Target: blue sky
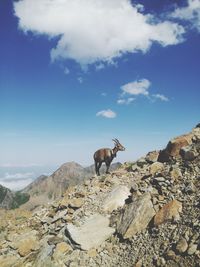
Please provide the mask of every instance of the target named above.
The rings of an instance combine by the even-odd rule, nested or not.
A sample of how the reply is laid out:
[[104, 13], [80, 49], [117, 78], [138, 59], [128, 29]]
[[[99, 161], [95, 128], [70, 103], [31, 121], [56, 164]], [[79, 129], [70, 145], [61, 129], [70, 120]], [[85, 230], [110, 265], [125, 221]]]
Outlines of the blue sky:
[[27, 178], [34, 178], [39, 171], [47, 173], [67, 161], [76, 161], [84, 165], [93, 164], [92, 153], [100, 147], [113, 147], [111, 138], [118, 138], [127, 150], [118, 154], [117, 161], [132, 161], [150, 150], [163, 148], [170, 138], [189, 131], [199, 122], [200, 114], [199, 104], [200, 94], [200, 0], [176, 1], [161, 1], [95, 0], [73, 0], [58, 1], [42, 0], [38, 1], [32, 0], [10, 1], [2, 0], [0, 4], [0, 139], [1, 153], [0, 157], [1, 175], [0, 179], [5, 182], [9, 175], [15, 175], [14, 179], [27, 173]]

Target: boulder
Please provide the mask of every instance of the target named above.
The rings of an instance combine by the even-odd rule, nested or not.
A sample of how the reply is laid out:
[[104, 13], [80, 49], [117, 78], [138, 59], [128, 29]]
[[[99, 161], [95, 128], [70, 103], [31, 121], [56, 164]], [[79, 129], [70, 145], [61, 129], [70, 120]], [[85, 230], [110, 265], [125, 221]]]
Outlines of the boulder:
[[196, 252], [198, 245], [193, 243], [190, 243], [189, 247], [188, 248], [187, 253], [188, 255], [192, 255]]
[[152, 163], [156, 162], [158, 158], [159, 154], [159, 151], [151, 151], [153, 152], [149, 152], [146, 156], [145, 159], [147, 162], [151, 164]]
[[150, 174], [154, 176], [156, 173], [161, 173], [164, 169], [164, 164], [160, 162], [157, 162], [153, 163], [150, 167]]
[[23, 257], [27, 255], [32, 251], [40, 249], [39, 248], [39, 242], [37, 236], [37, 231], [33, 230], [34, 231], [27, 232], [23, 234], [18, 235], [15, 239], [10, 245], [13, 249], [17, 249], [19, 254]]
[[170, 174], [172, 181], [175, 181], [181, 178], [182, 178], [182, 173], [180, 169], [181, 168], [179, 168], [175, 166], [176, 167], [173, 167], [170, 173]]
[[167, 146], [164, 150], [160, 151], [158, 158], [158, 161], [161, 162], [165, 162], [169, 161], [171, 157], [180, 157], [180, 149], [185, 146], [192, 144], [192, 134], [187, 134], [175, 138], [169, 141], [169, 142]]
[[65, 230], [65, 234], [72, 246], [84, 250], [89, 250], [93, 248], [95, 248], [99, 246], [106, 240], [115, 232], [114, 228], [109, 227], [109, 219], [106, 217], [102, 215], [98, 214], [95, 214], [90, 217], [85, 219], [84, 223], [82, 225], [78, 227], [72, 224], [68, 224]]
[[76, 198], [69, 200], [69, 207], [75, 209], [79, 209], [84, 203], [84, 199], [82, 198]]
[[154, 225], [157, 226], [161, 224], [166, 223], [168, 221], [175, 220], [179, 220], [179, 213], [182, 212], [182, 203], [176, 200], [173, 200], [163, 206], [156, 214], [154, 218]]
[[148, 193], [146, 193], [141, 196], [140, 196], [132, 202], [126, 205], [119, 216], [117, 220], [117, 232], [122, 235], [124, 239], [131, 238], [131, 237], [145, 229], [155, 214], [151, 200], [151, 195]]
[[118, 185], [120, 186], [115, 187], [107, 196], [104, 201], [103, 206], [103, 210], [110, 212], [111, 212], [119, 207], [123, 206], [125, 204], [125, 200], [127, 199], [130, 194], [130, 189], [129, 191], [128, 187], [122, 185]]
[[185, 238], [182, 237], [178, 242], [176, 246], [176, 250], [181, 254], [184, 253], [187, 249], [188, 248], [188, 244]]
[[188, 160], [191, 161], [195, 159], [198, 155], [197, 151], [194, 149], [193, 149], [192, 145], [184, 147], [180, 150], [180, 154], [184, 160]]

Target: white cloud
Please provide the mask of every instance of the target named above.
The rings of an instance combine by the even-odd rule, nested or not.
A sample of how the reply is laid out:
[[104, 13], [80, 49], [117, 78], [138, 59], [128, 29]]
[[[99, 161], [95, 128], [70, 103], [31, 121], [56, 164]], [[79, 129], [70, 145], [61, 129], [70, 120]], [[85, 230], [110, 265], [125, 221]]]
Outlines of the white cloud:
[[104, 92], [100, 94], [102, 95], [100, 96], [106, 97], [107, 95], [108, 94]]
[[126, 99], [122, 99], [122, 98], [117, 100], [117, 103], [121, 105], [126, 104], [127, 105], [134, 101], [136, 99], [134, 98], [130, 98], [132, 97]]
[[101, 63], [98, 63], [95, 67], [97, 71], [100, 70], [104, 69], [105, 67], [105, 65], [104, 64], [100, 62]]
[[26, 172], [28, 173], [14, 173], [16, 174], [5, 173], [5, 176], [2, 178], [5, 180], [13, 180], [24, 179], [29, 178], [34, 176], [34, 173], [30, 172]]
[[6, 163], [0, 163], [0, 167], [5, 168], [21, 168], [36, 167], [41, 167], [44, 165], [42, 164], [32, 163], [26, 164], [22, 164]]
[[169, 101], [169, 98], [165, 96], [162, 94], [153, 94], [152, 96], [155, 98], [162, 100], [160, 101], [165, 101], [165, 102]]
[[137, 96], [138, 95], [143, 95], [148, 96], [149, 94], [148, 90], [151, 84], [149, 80], [145, 79], [142, 79], [140, 80], [128, 83], [122, 86], [121, 87], [122, 90], [124, 94], [128, 94]]
[[64, 73], [64, 74], [68, 75], [70, 72], [70, 70], [66, 67], [65, 66]]
[[[150, 98], [148, 99], [158, 99], [165, 102], [169, 101], [169, 98], [162, 94], [156, 93], [158, 94], [150, 94], [149, 89], [151, 85], [151, 82], [147, 79], [140, 79], [142, 80], [137, 80], [126, 84], [122, 86], [121, 87], [122, 92], [121, 97], [122, 98], [118, 99], [117, 103], [122, 105], [123, 104], [129, 104], [136, 99], [137, 96], [142, 95], [143, 95]], [[134, 96], [134, 98], [132, 97], [126, 98], [127, 94], [128, 95]]]
[[51, 51], [51, 58], [53, 61], [59, 59], [72, 59], [84, 66], [89, 64], [106, 62], [113, 63], [113, 60], [121, 56], [125, 53], [135, 53], [141, 51], [144, 53], [148, 51], [154, 41], [163, 46], [175, 45], [181, 42], [184, 31], [183, 27], [176, 23], [168, 21], [162, 21], [158, 22], [158, 19], [152, 15], [142, 13], [143, 6], [139, 5], [132, 5], [130, 0], [50, 0], [22, 0], [14, 3], [14, 8], [15, 14], [19, 19], [19, 27], [25, 32], [31, 31], [35, 34], [45, 35], [50, 38], [57, 37], [58, 41], [56, 45]]
[[80, 84], [84, 83], [83, 82], [83, 78], [82, 77], [78, 77], [77, 79]]
[[177, 8], [170, 16], [173, 18], [177, 18], [183, 20], [185, 20], [191, 23], [192, 23], [193, 27], [195, 27], [200, 33], [200, 0], [188, 0], [187, 5], [187, 6], [181, 8]]
[[1, 178], [0, 176], [0, 184], [12, 190], [19, 190], [23, 188], [27, 185], [31, 183], [33, 180], [35, 176], [36, 175], [32, 172], [16, 173], [10, 173], [6, 172]]
[[115, 118], [117, 114], [113, 111], [110, 109], [106, 110], [99, 111], [96, 115], [97, 116], [102, 116], [106, 118]]
[[5, 181], [7, 180], [0, 181], [0, 184], [3, 186], [15, 191], [20, 190], [24, 188], [32, 182], [33, 182], [33, 179], [19, 179], [21, 180], [13, 181], [15, 180], [11, 180]]

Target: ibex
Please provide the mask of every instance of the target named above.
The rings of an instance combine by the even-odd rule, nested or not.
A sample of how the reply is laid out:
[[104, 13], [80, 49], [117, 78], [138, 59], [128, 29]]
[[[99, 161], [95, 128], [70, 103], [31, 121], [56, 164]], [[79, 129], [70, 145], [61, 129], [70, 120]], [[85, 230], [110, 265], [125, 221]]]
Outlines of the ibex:
[[120, 143], [118, 140], [119, 139], [111, 139], [113, 140], [115, 145], [113, 149], [108, 148], [104, 148], [97, 150], [94, 154], [95, 168], [96, 173], [99, 177], [100, 173], [99, 170], [103, 162], [105, 162], [107, 168], [106, 171], [107, 175], [109, 172], [109, 168], [112, 161], [115, 158], [118, 151], [124, 151], [125, 149]]

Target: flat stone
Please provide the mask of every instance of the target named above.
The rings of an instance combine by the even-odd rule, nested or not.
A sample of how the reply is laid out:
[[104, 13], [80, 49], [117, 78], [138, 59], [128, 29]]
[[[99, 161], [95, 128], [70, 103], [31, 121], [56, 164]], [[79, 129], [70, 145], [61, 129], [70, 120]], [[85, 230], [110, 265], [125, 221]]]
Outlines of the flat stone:
[[52, 220], [51, 224], [52, 223], [56, 223], [55, 222], [61, 219], [65, 219], [65, 215], [67, 214], [67, 210], [65, 209], [66, 210], [58, 211]]
[[82, 225], [78, 227], [73, 225], [74, 224], [68, 224], [65, 230], [65, 233], [71, 242], [73, 246], [79, 248], [83, 250], [89, 250], [93, 248], [95, 248], [99, 246], [106, 240], [115, 232], [114, 228], [109, 227], [109, 219], [106, 217], [99, 214], [95, 214], [90, 217], [85, 219], [85, 221]]
[[165, 182], [167, 180], [163, 177], [157, 177], [153, 179], [156, 181], [159, 182]]
[[39, 248], [39, 242], [37, 236], [36, 237], [37, 231], [32, 230], [34, 231], [27, 232], [23, 234], [17, 236], [15, 240], [10, 244], [10, 248], [11, 247], [18, 250], [18, 253], [23, 257], [27, 255], [32, 251], [40, 249]]
[[168, 221], [175, 220], [179, 220], [179, 213], [182, 212], [182, 203], [176, 200], [173, 200], [163, 206], [156, 214], [154, 218], [154, 225], [157, 226], [161, 224], [166, 223]]
[[113, 189], [107, 196], [104, 201], [103, 206], [103, 210], [110, 212], [117, 209], [119, 207], [123, 206], [125, 204], [125, 200], [127, 199], [130, 194], [130, 190], [126, 186], [120, 185]]
[[77, 198], [69, 200], [69, 207], [75, 209], [77, 209], [81, 207], [84, 203], [84, 199], [82, 198]]
[[126, 205], [117, 219], [117, 232], [121, 234], [122, 235], [124, 239], [130, 238], [135, 235], [135, 234], [140, 232], [146, 228], [152, 218], [155, 214], [155, 210], [153, 209], [153, 205], [151, 201], [151, 197], [150, 193], [145, 193], [132, 202]]

